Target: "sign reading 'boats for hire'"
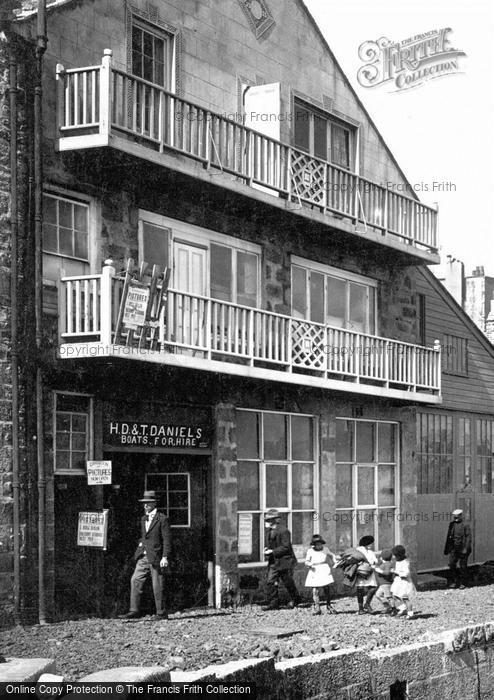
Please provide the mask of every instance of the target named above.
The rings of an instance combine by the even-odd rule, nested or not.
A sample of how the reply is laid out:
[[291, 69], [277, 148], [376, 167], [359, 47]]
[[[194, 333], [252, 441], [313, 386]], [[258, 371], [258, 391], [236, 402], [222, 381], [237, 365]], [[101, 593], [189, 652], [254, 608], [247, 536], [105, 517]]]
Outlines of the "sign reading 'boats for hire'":
[[123, 421], [109, 421], [104, 428], [104, 442], [106, 446], [125, 448], [139, 446], [145, 448], [157, 449], [161, 448], [174, 449], [209, 449], [211, 445], [210, 429], [206, 425], [196, 424], [166, 424]]

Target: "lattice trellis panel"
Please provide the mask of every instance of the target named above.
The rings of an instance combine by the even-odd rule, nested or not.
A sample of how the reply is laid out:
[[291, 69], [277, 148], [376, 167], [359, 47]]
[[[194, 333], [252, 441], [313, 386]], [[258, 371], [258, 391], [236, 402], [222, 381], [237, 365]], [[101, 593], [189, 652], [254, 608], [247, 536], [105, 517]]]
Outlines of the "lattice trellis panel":
[[310, 323], [301, 321], [292, 323], [292, 365], [302, 367], [309, 369], [324, 370], [326, 366], [325, 357], [325, 329]]
[[309, 201], [322, 206], [326, 205], [326, 166], [323, 162], [313, 159], [309, 155], [301, 153], [294, 153], [292, 159], [291, 173], [292, 177], [292, 191], [302, 199]]

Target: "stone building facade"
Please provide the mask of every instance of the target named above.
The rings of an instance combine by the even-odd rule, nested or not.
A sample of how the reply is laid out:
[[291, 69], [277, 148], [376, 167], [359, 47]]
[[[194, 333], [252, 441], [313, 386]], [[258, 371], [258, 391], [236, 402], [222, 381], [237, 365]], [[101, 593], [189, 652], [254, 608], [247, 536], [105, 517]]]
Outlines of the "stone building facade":
[[[224, 593], [244, 587], [262, 596], [264, 582], [263, 511], [276, 506], [291, 529], [299, 562], [314, 532], [321, 532], [332, 549], [343, 549], [371, 532], [379, 549], [402, 540], [417, 558], [416, 521], [400, 518], [400, 512], [415, 512], [417, 495], [416, 418], [418, 407], [436, 406], [441, 401], [440, 354], [432, 338], [426, 348], [419, 291], [420, 267], [438, 261], [434, 211], [399, 193], [408, 181], [353, 90], [303, 3], [297, 0], [145, 2], [72, 1], [48, 3], [48, 46], [43, 67], [43, 351], [36, 353], [33, 332], [33, 129], [35, 9], [26, 3], [2, 43], [2, 78], [7, 84], [7, 52], [13, 49], [19, 69], [19, 268], [23, 303], [16, 308], [21, 334], [20, 526], [24, 535], [22, 552], [14, 550], [9, 432], [11, 422], [9, 325], [12, 312], [8, 290], [2, 289], [2, 427], [7, 437], [0, 466], [3, 490], [0, 530], [6, 563], [19, 559], [21, 574], [17, 615], [36, 616], [40, 601], [39, 560], [42, 556], [45, 574], [41, 588], [50, 618], [81, 612], [115, 613], [126, 609], [132, 550], [138, 524], [140, 495], [145, 488], [157, 488], [172, 525], [174, 548], [168, 588], [173, 605], [221, 604]], [[2, 112], [1, 264], [8, 270], [12, 230], [9, 218], [9, 108]], [[77, 545], [79, 512], [108, 513], [107, 549]], [[40, 524], [36, 420], [43, 423], [45, 516]], [[112, 484], [88, 485], [87, 461], [111, 461]], [[126, 295], [133, 284], [151, 301], [133, 311], [146, 317], [132, 324]], [[11, 610], [12, 565], [3, 579], [5, 610]], [[36, 366], [43, 376], [42, 406], [36, 406], [34, 380]], [[165, 289], [164, 267], [170, 270], [169, 290]], [[39, 551], [39, 528], [43, 528], [45, 546]], [[126, 278], [129, 257], [137, 264]], [[302, 586], [303, 566], [295, 574]]]

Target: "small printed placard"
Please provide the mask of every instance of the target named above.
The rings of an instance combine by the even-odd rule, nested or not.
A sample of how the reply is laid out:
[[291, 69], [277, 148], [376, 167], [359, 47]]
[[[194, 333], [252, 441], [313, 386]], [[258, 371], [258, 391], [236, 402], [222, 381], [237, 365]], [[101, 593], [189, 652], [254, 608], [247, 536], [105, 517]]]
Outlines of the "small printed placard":
[[92, 512], [79, 512], [78, 521], [78, 527], [77, 542], [78, 546], [82, 546], [100, 548], [106, 551], [107, 541], [108, 519], [108, 510]]
[[253, 526], [253, 513], [238, 513], [238, 555], [252, 555], [252, 542], [253, 538], [252, 534]]
[[112, 484], [112, 461], [91, 461], [87, 461], [87, 481], [88, 485], [93, 485]]

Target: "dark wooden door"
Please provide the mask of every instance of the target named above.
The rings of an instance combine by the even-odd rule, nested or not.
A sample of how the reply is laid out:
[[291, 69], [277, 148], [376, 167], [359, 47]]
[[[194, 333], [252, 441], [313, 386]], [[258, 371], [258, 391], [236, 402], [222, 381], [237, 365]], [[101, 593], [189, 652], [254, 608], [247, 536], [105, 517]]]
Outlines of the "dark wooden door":
[[[208, 562], [212, 560], [212, 536], [210, 510], [210, 461], [207, 456], [156, 454], [114, 453], [105, 457], [113, 460], [113, 487], [107, 487], [107, 505], [110, 509], [107, 566], [107, 595], [115, 612], [128, 609], [129, 583], [134, 564], [133, 553], [138, 542], [143, 506], [139, 501], [144, 490], [156, 490], [159, 495], [158, 508], [168, 516], [170, 521], [172, 545], [169, 559], [170, 563], [165, 582], [169, 607], [176, 610], [208, 604]], [[144, 612], [153, 607], [149, 590], [143, 602]]]

